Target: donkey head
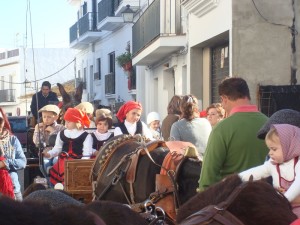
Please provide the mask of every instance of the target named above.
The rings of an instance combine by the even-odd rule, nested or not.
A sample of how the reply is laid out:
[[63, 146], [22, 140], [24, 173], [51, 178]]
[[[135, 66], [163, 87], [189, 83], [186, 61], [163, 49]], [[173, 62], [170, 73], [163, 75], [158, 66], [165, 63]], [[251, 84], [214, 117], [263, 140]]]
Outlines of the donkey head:
[[59, 117], [59, 122], [63, 121], [63, 116], [67, 109], [70, 108], [74, 107], [80, 103], [81, 103], [83, 91], [83, 83], [80, 83], [76, 89], [75, 88], [75, 92], [69, 93], [67, 93], [64, 87], [59, 83], [57, 83], [57, 85], [58, 87], [63, 100], [62, 104], [63, 103]]

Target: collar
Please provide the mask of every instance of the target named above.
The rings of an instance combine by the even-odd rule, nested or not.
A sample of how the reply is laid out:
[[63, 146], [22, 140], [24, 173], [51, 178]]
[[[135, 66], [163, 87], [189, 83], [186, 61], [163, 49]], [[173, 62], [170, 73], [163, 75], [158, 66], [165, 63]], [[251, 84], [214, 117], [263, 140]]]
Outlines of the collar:
[[253, 105], [243, 105], [241, 106], [237, 106], [232, 109], [229, 114], [229, 116], [233, 115], [234, 113], [241, 112], [259, 112], [257, 106]]
[[135, 123], [131, 123], [126, 120], [125, 119], [124, 123], [126, 127], [131, 127], [136, 125], [136, 121]]

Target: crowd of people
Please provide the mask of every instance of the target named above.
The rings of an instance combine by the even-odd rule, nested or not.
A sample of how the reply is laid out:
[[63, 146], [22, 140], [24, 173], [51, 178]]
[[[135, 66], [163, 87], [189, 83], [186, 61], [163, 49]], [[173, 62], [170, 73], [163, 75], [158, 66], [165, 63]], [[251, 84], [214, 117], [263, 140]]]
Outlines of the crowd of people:
[[[143, 108], [140, 102], [129, 101], [120, 107], [116, 115], [118, 123], [112, 131], [113, 122], [111, 110], [101, 109], [94, 110], [93, 105], [89, 103], [82, 103], [74, 108], [68, 108], [64, 115], [65, 126], [56, 123], [60, 109], [55, 105], [46, 103], [57, 100], [57, 96], [51, 92], [51, 83], [43, 82], [41, 91], [34, 96], [32, 102], [32, 111], [34, 118], [41, 118], [35, 126], [33, 142], [44, 147], [43, 156], [48, 159], [46, 166], [50, 178], [49, 186], [64, 182], [64, 161], [67, 157], [76, 158], [94, 158], [105, 142], [114, 136], [124, 134], [135, 135], [140, 134], [150, 141], [157, 140], [190, 142], [196, 149], [198, 154], [203, 161], [201, 172], [199, 176], [199, 193], [232, 174], [238, 173], [243, 181], [248, 181], [251, 176], [256, 180], [263, 178], [272, 177], [272, 185], [289, 200], [296, 215], [300, 218], [300, 180], [299, 176], [300, 164], [298, 159], [300, 155], [300, 112], [289, 109], [279, 110], [269, 118], [260, 112], [256, 105], [251, 104], [250, 92], [246, 80], [236, 77], [223, 79], [218, 88], [221, 101], [210, 105], [205, 110], [201, 112], [198, 99], [192, 94], [182, 96], [174, 95], [166, 108], [168, 114], [163, 120], [155, 110], [147, 114], [146, 123], [141, 120]], [[17, 200], [22, 200], [22, 195], [16, 171], [26, 166], [26, 159], [18, 139], [12, 134], [5, 114], [1, 110], [0, 127], [0, 176], [3, 181], [0, 185], [0, 192]], [[53, 146], [50, 145], [50, 138], [56, 135]], [[92, 133], [87, 132], [86, 128], [96, 128]]]

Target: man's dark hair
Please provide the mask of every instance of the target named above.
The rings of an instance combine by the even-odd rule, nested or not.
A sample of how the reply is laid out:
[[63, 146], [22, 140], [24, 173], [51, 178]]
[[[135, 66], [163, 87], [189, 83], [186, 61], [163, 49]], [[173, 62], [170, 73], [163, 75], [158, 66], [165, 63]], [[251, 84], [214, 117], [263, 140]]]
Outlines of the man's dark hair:
[[220, 96], [224, 95], [228, 97], [228, 99], [234, 101], [238, 99], [241, 99], [247, 97], [251, 101], [249, 88], [247, 84], [247, 83], [244, 79], [237, 77], [231, 77], [229, 78], [225, 78], [219, 85], [219, 94]]
[[51, 85], [49, 81], [45, 81], [42, 83], [42, 87], [45, 86], [49, 87], [49, 89], [51, 89]]

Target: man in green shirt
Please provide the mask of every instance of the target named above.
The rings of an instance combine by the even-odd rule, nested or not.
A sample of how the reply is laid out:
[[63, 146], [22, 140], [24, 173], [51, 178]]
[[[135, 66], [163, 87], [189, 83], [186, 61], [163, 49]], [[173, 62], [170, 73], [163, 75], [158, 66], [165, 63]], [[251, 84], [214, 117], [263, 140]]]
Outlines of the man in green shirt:
[[219, 93], [222, 105], [225, 110], [228, 117], [217, 124], [210, 135], [204, 157], [199, 183], [199, 191], [202, 191], [206, 188], [220, 181], [226, 176], [234, 173], [238, 173], [252, 167], [263, 164], [267, 155], [268, 150], [263, 140], [259, 140], [256, 136], [259, 129], [264, 125], [268, 118], [263, 114], [259, 112], [256, 106], [250, 104], [250, 95], [248, 85], [244, 79], [236, 77], [224, 79], [219, 86]]

